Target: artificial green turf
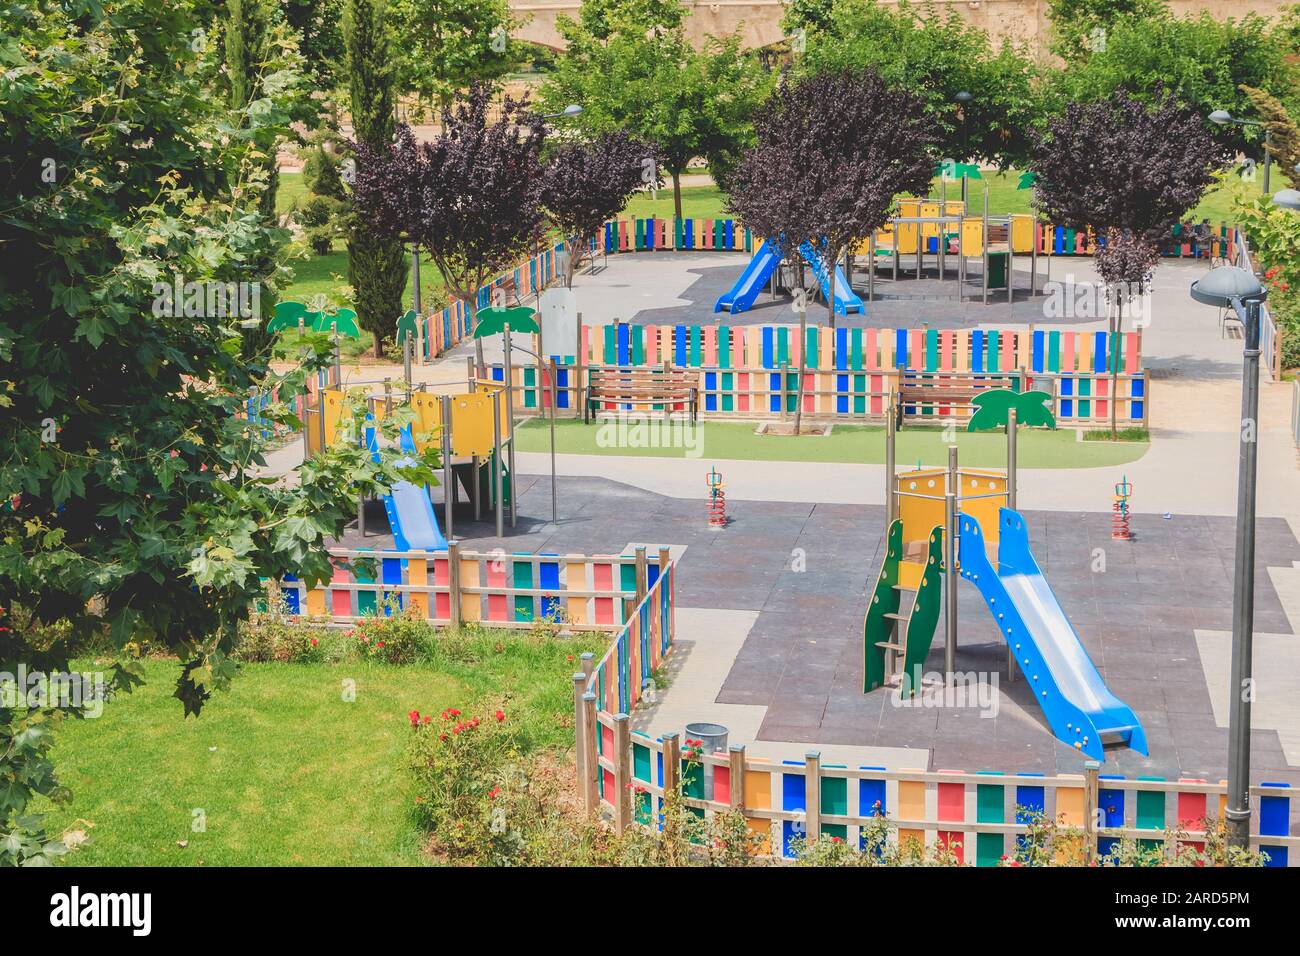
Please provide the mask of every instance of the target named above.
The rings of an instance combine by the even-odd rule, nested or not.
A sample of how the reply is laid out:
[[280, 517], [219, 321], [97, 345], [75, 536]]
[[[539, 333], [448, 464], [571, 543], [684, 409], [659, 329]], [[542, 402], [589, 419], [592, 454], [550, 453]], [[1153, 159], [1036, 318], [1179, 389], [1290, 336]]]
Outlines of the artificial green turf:
[[[452, 705], [472, 716], [474, 701], [514, 694], [506, 709], [529, 747], [571, 746], [572, 656], [601, 647], [597, 638], [568, 641], [535, 639], [516, 633], [501, 638], [503, 651], [494, 652], [496, 637], [489, 632], [469, 644], [475, 659], [403, 666], [364, 664], [245, 664], [227, 692], [214, 694], [198, 718], [183, 718], [180, 703], [171, 696], [179, 667], [174, 661], [144, 661], [146, 685], [108, 703], [99, 719], [65, 722], [58, 730], [53, 757], [61, 780], [75, 795], [69, 807], [44, 807], [52, 833], [81, 828], [91, 838], [68, 859], [75, 865], [413, 865], [427, 862], [408, 813], [415, 796], [404, 767], [411, 709], [436, 715]], [[206, 832], [191, 831], [194, 810], [206, 814]], [[343, 700], [343, 681], [356, 681], [356, 702]]]
[[[884, 427], [835, 425], [830, 436], [757, 435], [753, 424], [704, 421], [691, 441], [698, 441], [702, 459], [883, 464], [885, 460]], [[1143, 442], [1106, 443], [1078, 441], [1074, 430], [1022, 430], [1018, 440], [1018, 463], [1024, 468], [1085, 468], [1125, 464], [1143, 457], [1150, 444]], [[685, 433], [660, 432], [658, 418], [651, 418], [644, 433], [665, 446], [675, 441], [678, 447], [618, 447], [618, 429], [612, 421], [588, 424], [573, 420], [558, 420], [555, 426], [558, 453], [688, 458]], [[897, 461], [899, 468], [919, 461], [926, 465], [946, 465], [948, 443], [942, 429], [912, 426], [898, 432]], [[1006, 440], [1003, 432], [970, 433], [958, 430], [955, 435], [961, 463], [973, 467], [1006, 467]], [[516, 428], [519, 451], [549, 452], [548, 422], [535, 418]], [[638, 432], [629, 428], [624, 434], [629, 446]]]

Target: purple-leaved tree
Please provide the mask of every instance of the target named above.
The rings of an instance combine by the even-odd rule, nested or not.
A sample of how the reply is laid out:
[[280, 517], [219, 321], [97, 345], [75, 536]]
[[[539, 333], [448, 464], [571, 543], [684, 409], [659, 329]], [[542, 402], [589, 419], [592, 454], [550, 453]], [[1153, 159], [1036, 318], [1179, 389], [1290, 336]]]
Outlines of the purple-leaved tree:
[[[540, 155], [545, 133], [542, 117], [529, 109], [527, 99], [505, 99], [497, 120], [488, 122], [491, 87], [475, 83], [464, 98], [443, 112], [443, 132], [433, 141], [417, 145], [408, 126], [399, 127], [395, 146], [379, 155], [358, 143], [358, 165], [352, 195], [357, 214], [375, 229], [417, 244], [436, 265], [453, 295], [465, 301], [471, 313], [471, 326], [477, 325], [477, 290], [528, 252], [542, 215], [540, 207]], [[482, 344], [476, 339], [476, 359], [480, 375], [485, 374]]]
[[[1167, 240], [1174, 225], [1184, 220], [1214, 181], [1214, 173], [1230, 160], [1229, 152], [1216, 141], [1198, 110], [1166, 94], [1147, 104], [1119, 90], [1106, 99], [1069, 105], [1064, 114], [1053, 119], [1034, 144], [1032, 164], [1035, 175], [1035, 199], [1038, 210], [1052, 222], [1077, 229], [1093, 227], [1100, 241], [1094, 264], [1108, 292], [1111, 341], [1116, 344], [1123, 327], [1125, 307], [1142, 294], [1147, 276], [1158, 262], [1161, 243]], [[1109, 359], [1112, 396], [1118, 376], [1119, 350], [1113, 345]], [[1116, 403], [1111, 401], [1111, 433], [1117, 437]]]
[[[916, 94], [891, 87], [872, 70], [820, 74], [795, 81], [785, 80], [756, 116], [757, 145], [745, 154], [734, 174], [728, 209], [759, 235], [780, 241], [781, 251], [793, 262], [799, 259], [799, 246], [806, 240], [816, 248], [829, 273], [827, 304], [830, 326], [835, 327], [835, 265], [849, 248], [855, 247], [887, 222], [896, 194], [926, 192], [937, 163], [936, 131]], [[801, 348], [795, 411], [795, 430], [800, 428], [807, 348]], [[800, 310], [800, 341], [806, 343], [806, 311]]]
[[590, 141], [559, 146], [544, 164], [541, 178], [540, 201], [547, 220], [563, 237], [568, 251], [565, 273], [566, 287], [572, 288], [574, 275], [589, 252], [589, 241], [598, 235], [605, 222], [617, 215], [635, 191], [651, 184], [660, 185], [656, 149], [631, 137], [622, 130], [598, 135]]

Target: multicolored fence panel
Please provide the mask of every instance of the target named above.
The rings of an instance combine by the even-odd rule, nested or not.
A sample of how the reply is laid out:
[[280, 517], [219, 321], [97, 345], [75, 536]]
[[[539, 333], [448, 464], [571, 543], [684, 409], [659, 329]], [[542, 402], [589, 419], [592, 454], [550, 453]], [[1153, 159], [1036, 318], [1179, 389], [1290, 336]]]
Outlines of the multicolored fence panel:
[[685, 251], [692, 250], [752, 252], [755, 246], [751, 233], [736, 220], [700, 218], [686, 219], [650, 219], [612, 220], [605, 224], [602, 240], [603, 250], [607, 253], [616, 253], [642, 251]]
[[[1037, 387], [1053, 392], [1056, 418], [1065, 423], [1109, 420], [1112, 402], [1118, 401], [1117, 420], [1140, 425], [1149, 419], [1149, 382], [1141, 361], [1141, 332], [1087, 332], [1033, 329], [807, 328], [801, 343], [798, 326], [635, 325], [618, 323], [582, 329], [582, 366], [657, 367], [666, 365], [699, 370], [700, 413], [712, 417], [763, 417], [793, 412], [798, 394], [800, 356], [807, 357], [803, 385], [803, 413], [832, 418], [868, 418], [882, 416], [900, 369], [941, 374], [1021, 374], [1023, 388]], [[542, 407], [535, 367], [515, 366], [516, 405], [524, 411]], [[559, 408], [570, 407], [580, 414], [582, 376], [557, 375]], [[578, 363], [574, 356], [556, 356], [568, 368]], [[1109, 368], [1118, 370], [1113, 389]]]
[[[611, 220], [605, 224], [599, 243], [606, 253], [649, 251], [735, 251], [752, 252], [758, 245], [752, 232], [736, 219], [650, 219]], [[1045, 223], [1035, 223], [1032, 241], [1026, 228], [1022, 246], [1017, 242], [1017, 252], [1028, 253], [1033, 246], [1041, 255], [1093, 255], [1104, 242], [1091, 227], [1079, 229]], [[1166, 257], [1212, 257], [1230, 259], [1235, 257], [1236, 231], [1222, 223], [1197, 237], [1194, 226], [1175, 225], [1160, 254]], [[877, 234], [881, 248], [892, 248], [892, 237], [887, 229]], [[930, 253], [936, 250], [935, 239], [931, 236]], [[910, 251], [916, 251], [914, 239]]]
[[[521, 299], [547, 287], [558, 276], [559, 254], [565, 249], [563, 242], [531, 258], [498, 277], [477, 292], [477, 307], [481, 308], [491, 305], [494, 289], [514, 290], [507, 295], [506, 305], [514, 305], [516, 298]], [[418, 325], [419, 343], [415, 353], [419, 361], [430, 362], [471, 335], [471, 311], [464, 300], [456, 300], [443, 309], [423, 316]]]
[[[281, 593], [287, 614], [306, 616], [330, 624], [351, 624], [368, 615], [399, 613], [412, 606], [422, 618], [441, 625], [472, 621], [495, 627], [529, 627], [538, 621], [549, 621], [569, 630], [620, 632], [645, 619], [636, 601], [637, 593], [653, 588], [667, 559], [667, 551], [636, 555], [593, 555], [462, 551], [458, 547], [440, 552], [355, 549], [330, 549], [335, 570], [331, 580], [309, 589], [296, 575], [281, 582]], [[671, 593], [668, 589], [665, 608], [671, 614]]]
[[[1101, 775], [1095, 762], [1079, 775], [1012, 774], [999, 771], [917, 770], [822, 765], [815, 752], [805, 761], [772, 762], [750, 756], [742, 746], [725, 753], [682, 756], [679, 741], [632, 734], [630, 756], [615, 751], [617, 718], [603, 713], [598, 716], [605, 747], [589, 765], [606, 780], [599, 790], [601, 804], [617, 819], [620, 768], [629, 767], [637, 805], [628, 822], [648, 826], [662, 813], [667, 754], [678, 754], [681, 763], [674, 778], [682, 783], [687, 806], [701, 817], [740, 808], [772, 856], [793, 857], [810, 835], [841, 840], [868, 852], [882, 852], [912, 842], [914, 850], [960, 866], [996, 866], [1026, 854], [1034, 835], [1049, 824], [1054, 828], [1052, 847], [1058, 865], [1143, 861], [1127, 854], [1142, 853], [1148, 862], [1206, 848], [1207, 830], [1222, 821], [1227, 782]], [[1251, 789], [1254, 818], [1251, 845], [1265, 855], [1267, 867], [1295, 866], [1300, 837], [1291, 833], [1291, 793], [1288, 784], [1264, 783]]]

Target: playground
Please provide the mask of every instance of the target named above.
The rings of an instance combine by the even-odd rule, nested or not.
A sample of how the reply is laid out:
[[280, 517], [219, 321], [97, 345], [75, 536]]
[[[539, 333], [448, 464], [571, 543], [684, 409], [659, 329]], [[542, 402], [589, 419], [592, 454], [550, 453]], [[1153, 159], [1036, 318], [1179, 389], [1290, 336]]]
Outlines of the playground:
[[[783, 6], [778, 36], [708, 29], [725, 11], [619, 1], [552, 9], [340, 0], [333, 4], [19, 3], [7, 31], [3, 167], [0, 406], [0, 866], [471, 866], [477, 868], [755, 866], [1300, 867], [1300, 190], [1298, 6], [1244, 16], [1052, 3], [1025, 44], [1014, 12], [854, 0]], [[1107, 884], [1075, 898], [1043, 881], [1016, 902], [1049, 920], [1056, 900], [1101, 921], [1130, 904]], [[183, 879], [129, 897], [133, 931], [188, 917]], [[73, 887], [49, 925], [121, 923], [109, 896]]]
[[[561, 418], [557, 478], [558, 520], [553, 520], [547, 413], [520, 413], [516, 512], [499, 534], [487, 509], [475, 519], [463, 481], [454, 532], [461, 548], [518, 555], [629, 554], [636, 544], [670, 548], [674, 556], [677, 624], [670, 664], [677, 677], [636, 720], [649, 734], [668, 732], [681, 719], [709, 720], [732, 728], [732, 740], [782, 759], [798, 759], [813, 744], [828, 758], [890, 768], [960, 768], [1048, 774], [1080, 772], [1088, 755], [1057, 738], [1022, 673], [1009, 671], [1007, 644], [978, 589], [964, 581], [956, 593], [958, 628], [953, 667], [997, 682], [985, 707], [900, 706], [887, 689], [864, 693], [864, 620], [886, 551], [885, 425], [867, 426], [811, 473], [797, 464], [803, 454], [751, 455], [762, 442], [811, 444], [854, 433], [852, 424], [826, 438], [753, 435], [753, 426], [701, 423], [699, 458], [597, 445], [598, 425]], [[1226, 636], [1231, 624], [1232, 499], [1218, 480], [1179, 481], [1183, 457], [1215, 456], [1232, 417], [1231, 340], [1220, 337], [1213, 311], [1181, 303], [1182, 278], [1204, 267], [1193, 262], [1165, 264], [1153, 292], [1153, 322], [1142, 331], [1142, 362], [1175, 370], [1170, 393], [1223, 392], [1219, 420], [1153, 394], [1150, 444], [1078, 442], [1070, 431], [1020, 431], [1018, 494], [1029, 550], [1097, 675], [1140, 721], [1147, 749], [1107, 746], [1104, 771], [1182, 779], [1218, 779], [1225, 743], [1224, 712], [1214, 693], [1226, 680]], [[682, 252], [624, 254], [584, 281], [583, 320], [593, 337], [611, 320], [652, 327], [666, 318], [664, 301], [681, 300], [679, 320], [688, 321], [745, 268], [738, 255]], [[1261, 501], [1268, 510], [1258, 527], [1256, 625], [1261, 634], [1293, 635], [1300, 569], [1292, 500], [1281, 492], [1288, 451], [1267, 425]], [[1261, 707], [1255, 739], [1256, 768], [1270, 780], [1300, 782], [1300, 729], [1281, 703]], [[920, 463], [942, 477], [948, 446], [937, 429], [907, 426], [897, 432], [896, 471], [902, 479]], [[1006, 470], [1006, 440], [1001, 433], [961, 434], [962, 468]], [[1113, 540], [1112, 485], [1127, 478], [1132, 484], [1132, 540]], [[727, 482], [726, 525], [712, 528], [706, 518], [706, 472], [715, 465]], [[350, 532], [341, 548], [393, 548], [377, 514], [365, 536]], [[926, 675], [946, 670], [940, 636], [919, 660]], [[1070, 459], [1050, 460], [1053, 451], [1026, 452], [1044, 438], [1069, 440]], [[1004, 306], [965, 304], [1001, 327], [1015, 327]], [[442, 492], [434, 488], [432, 509], [442, 521]], [[438, 365], [417, 367], [414, 377], [436, 376]], [[711, 285], [695, 281], [701, 271], [719, 273]], [[1083, 277], [1089, 263], [1075, 260], [1067, 268]], [[996, 508], [988, 508], [984, 523], [996, 527]], [[1281, 642], [1270, 653], [1291, 654]]]

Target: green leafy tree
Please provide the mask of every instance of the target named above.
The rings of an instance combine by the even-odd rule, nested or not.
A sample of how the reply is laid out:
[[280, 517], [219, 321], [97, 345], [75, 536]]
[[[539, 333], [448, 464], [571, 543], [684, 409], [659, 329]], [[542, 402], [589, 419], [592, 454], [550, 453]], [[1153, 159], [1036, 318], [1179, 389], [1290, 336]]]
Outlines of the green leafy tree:
[[402, 91], [412, 93], [439, 112], [450, 104], [454, 96], [475, 81], [492, 80], [507, 72], [525, 56], [519, 43], [510, 40], [509, 32], [521, 22], [512, 15], [508, 0], [391, 0], [391, 14], [396, 42], [390, 50], [396, 61], [397, 82]]
[[1289, 177], [1296, 180], [1295, 171], [1300, 164], [1300, 127], [1289, 110], [1275, 97], [1263, 90], [1243, 85], [1242, 91], [1251, 103], [1252, 113], [1264, 125], [1269, 137], [1265, 149], [1282, 168]]
[[1078, 63], [1105, 49], [1110, 31], [1118, 22], [1167, 17], [1170, 11], [1166, 0], [1048, 0], [1048, 15], [1052, 23], [1051, 51], [1068, 63]]
[[345, 56], [341, 25], [345, 0], [281, 0], [286, 21], [294, 34], [308, 74], [316, 88], [329, 91], [339, 87]]
[[[1255, 111], [1242, 85], [1268, 92], [1294, 113], [1300, 106], [1300, 67], [1294, 57], [1294, 48], [1284, 29], [1253, 13], [1238, 19], [1217, 19], [1204, 13], [1187, 17], [1157, 16], [1121, 19], [1108, 27], [1104, 49], [1092, 53], [1086, 61], [1054, 74], [1045, 89], [1045, 115], [1060, 115], [1070, 103], [1104, 100], [1118, 89], [1126, 89], [1137, 98], [1154, 103], [1168, 91], [1204, 117], [1221, 108], [1239, 116], [1251, 117]], [[1262, 131], [1257, 127], [1226, 126], [1215, 130], [1218, 141], [1257, 159], [1262, 158]]]
[[[288, 406], [311, 370], [330, 361], [326, 336], [311, 336], [290, 369], [271, 371], [268, 351], [242, 355], [241, 326], [265, 324], [247, 265], [285, 237], [252, 208], [266, 184], [259, 137], [270, 130], [288, 136], [293, 72], [263, 77], [264, 96], [233, 112], [218, 74], [225, 54], [207, 35], [193, 2], [122, 0], [73, 14], [64, 5], [9, 3], [0, 51], [6, 86], [0, 111], [0, 370], [0, 672], [65, 672], [86, 637], [106, 638], [117, 648], [152, 641], [178, 656], [177, 716], [195, 714], [235, 671], [229, 655], [263, 579], [294, 573], [314, 583], [332, 576], [325, 539], [340, 534], [360, 494], [376, 494], [392, 479], [358, 447], [339, 447], [302, 465], [291, 482], [262, 474], [268, 438], [239, 415], [250, 395], [279, 395], [264, 411], [271, 428], [298, 425]], [[87, 714], [85, 704], [63, 694], [17, 699], [10, 683], [0, 695], [0, 865], [48, 863], [62, 849], [29, 808], [33, 798], [65, 798], [49, 755], [59, 722]], [[139, 680], [127, 663], [107, 669], [104, 693], [118, 693]], [[409, 473], [415, 481], [434, 477], [424, 460]], [[266, 283], [283, 281], [281, 268]]]
[[576, 101], [584, 109], [574, 121], [589, 136], [623, 130], [640, 140], [656, 144], [663, 169], [673, 180], [675, 216], [682, 218], [680, 177], [694, 158], [705, 156], [722, 188], [740, 153], [753, 142], [752, 114], [771, 89], [770, 79], [753, 56], [741, 49], [739, 35], [709, 39], [699, 51], [689, 43], [679, 25], [654, 24], [647, 31], [644, 22], [620, 7], [598, 22], [613, 29], [604, 35], [589, 32], [582, 24], [560, 17], [560, 30], [570, 44], [540, 93], [543, 105], [553, 113]]
[[[878, 72], [891, 86], [911, 91], [921, 99], [921, 108], [935, 129], [942, 155], [959, 162], [984, 161], [1004, 167], [1022, 161], [1028, 156], [1031, 131], [1038, 113], [1036, 70], [1026, 50], [1007, 41], [996, 47], [984, 31], [966, 23], [954, 9], [941, 14], [932, 7], [918, 7], [904, 0], [888, 6], [876, 0], [836, 0], [825, 27], [807, 30], [805, 52], [795, 58], [795, 69], [803, 74], [869, 69]], [[956, 94], [970, 92], [971, 100], [962, 107]]]
[[[352, 120], [356, 142], [365, 145], [374, 155], [389, 149], [395, 130], [396, 63], [393, 57], [393, 41], [387, 0], [346, 0], [343, 23]], [[382, 236], [370, 223], [353, 220], [348, 240], [350, 284], [354, 291], [354, 303], [360, 325], [374, 336], [374, 355], [382, 356], [385, 342], [393, 337], [396, 319], [401, 314], [407, 277], [406, 253], [399, 239]]]

